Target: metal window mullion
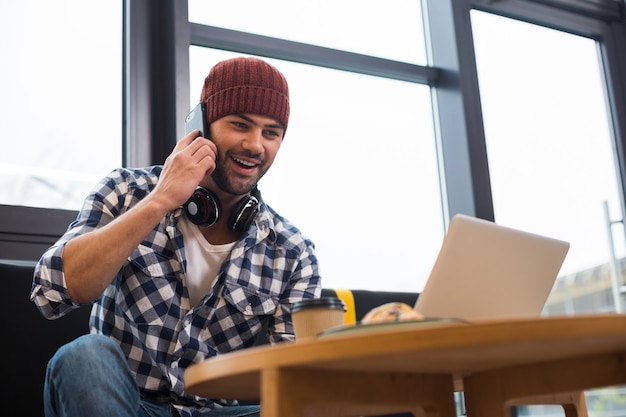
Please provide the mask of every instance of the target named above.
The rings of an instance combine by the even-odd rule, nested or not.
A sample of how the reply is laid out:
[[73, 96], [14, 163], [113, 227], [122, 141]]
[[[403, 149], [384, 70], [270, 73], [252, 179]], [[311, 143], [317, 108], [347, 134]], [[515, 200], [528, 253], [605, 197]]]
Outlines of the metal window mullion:
[[124, 31], [125, 35], [124, 44], [124, 140], [124, 166], [144, 166], [164, 163], [166, 156], [170, 153], [180, 134], [178, 128], [179, 120], [184, 119], [184, 111], [179, 103], [179, 90], [188, 90], [188, 74], [185, 82], [185, 68], [188, 73], [188, 53], [184, 56], [186, 47], [181, 50], [181, 44], [188, 45], [189, 41], [184, 35], [187, 29], [187, 3], [174, 0], [125, 0], [124, 5], [125, 20]]
[[469, 13], [470, 5], [468, 0], [422, 0], [426, 25], [427, 47], [431, 65], [440, 69], [441, 75], [432, 92], [441, 180], [442, 193], [444, 200], [444, 225], [454, 214], [462, 213], [490, 220], [494, 217], [481, 106]]
[[626, 219], [626, 135], [626, 76], [626, 54], [623, 49], [626, 42], [626, 27], [623, 23], [619, 25], [609, 24], [602, 42], [598, 43], [599, 57], [603, 71], [603, 80], [605, 88], [605, 96], [610, 114], [611, 131], [616, 165], [619, 172], [620, 195], [622, 224], [626, 236], [626, 222], [622, 219]]
[[436, 81], [439, 72], [435, 68], [391, 60], [345, 51], [243, 32], [205, 25], [190, 23], [191, 37], [191, 44], [198, 46], [232, 51], [247, 54], [252, 54], [277, 59], [335, 69], [417, 83], [431, 85]]
[[491, 2], [484, 0], [471, 0], [472, 8], [483, 11], [542, 26], [561, 31], [595, 39], [599, 38], [604, 31], [606, 24], [604, 20], [596, 18], [589, 14], [572, 12], [572, 9], [557, 8], [529, 0], [509, 0], [498, 2]]

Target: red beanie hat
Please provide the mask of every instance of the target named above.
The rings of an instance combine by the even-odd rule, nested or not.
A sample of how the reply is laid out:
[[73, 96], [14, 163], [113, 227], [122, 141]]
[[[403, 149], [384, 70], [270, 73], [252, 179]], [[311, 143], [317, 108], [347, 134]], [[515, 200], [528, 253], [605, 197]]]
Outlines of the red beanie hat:
[[206, 103], [207, 119], [208, 124], [229, 114], [247, 113], [257, 114], [272, 118], [283, 124], [286, 132], [290, 111], [288, 85], [285, 76], [274, 67], [261, 59], [251, 57], [239, 57], [220, 62], [213, 67], [205, 79], [200, 101]]

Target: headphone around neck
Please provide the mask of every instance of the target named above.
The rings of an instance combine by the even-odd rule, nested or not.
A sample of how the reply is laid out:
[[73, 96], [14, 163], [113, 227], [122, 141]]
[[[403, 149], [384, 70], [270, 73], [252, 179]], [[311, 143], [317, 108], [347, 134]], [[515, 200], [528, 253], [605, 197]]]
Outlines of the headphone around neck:
[[[191, 222], [197, 225], [205, 227], [211, 226], [217, 222], [221, 214], [222, 210], [221, 202], [216, 194], [210, 190], [202, 186], [198, 186], [188, 201], [184, 204], [183, 208], [187, 216]], [[260, 194], [256, 186], [251, 194], [244, 197], [236, 204], [228, 220], [228, 227], [232, 230], [239, 232], [246, 231], [254, 221], [260, 209], [261, 201]]]

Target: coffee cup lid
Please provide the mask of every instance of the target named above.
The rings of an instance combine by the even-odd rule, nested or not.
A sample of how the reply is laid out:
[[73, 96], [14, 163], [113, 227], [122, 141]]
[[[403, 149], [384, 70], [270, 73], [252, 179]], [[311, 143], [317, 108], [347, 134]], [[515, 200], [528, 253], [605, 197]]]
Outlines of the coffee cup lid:
[[295, 302], [292, 307], [292, 313], [296, 312], [300, 310], [312, 308], [321, 308], [342, 309], [343, 311], [347, 311], [347, 308], [345, 304], [340, 298], [334, 297], [323, 297], [315, 299], [307, 299]]

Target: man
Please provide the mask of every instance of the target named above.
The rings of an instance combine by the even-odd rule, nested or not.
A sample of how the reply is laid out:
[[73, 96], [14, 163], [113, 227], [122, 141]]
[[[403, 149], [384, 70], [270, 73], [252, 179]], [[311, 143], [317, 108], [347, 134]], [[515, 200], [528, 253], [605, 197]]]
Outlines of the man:
[[31, 298], [46, 318], [57, 318], [82, 305], [93, 303], [89, 333], [60, 348], [48, 364], [44, 390], [45, 416], [259, 416], [259, 406], [246, 406], [189, 395], [184, 391], [183, 374], [187, 366], [218, 354], [252, 346], [266, 321], [270, 343], [294, 341], [290, 304], [302, 299], [318, 298], [322, 289], [313, 243], [288, 221], [263, 202], [256, 185], [274, 161], [287, 128], [290, 108], [287, 81], [277, 69], [258, 58], [244, 57], [219, 62], [206, 77], [200, 100], [205, 104], [210, 140], [193, 131], [179, 141], [163, 165], [139, 169], [116, 169], [92, 190], [79, 214], [63, 236], [41, 257], [34, 275]]

